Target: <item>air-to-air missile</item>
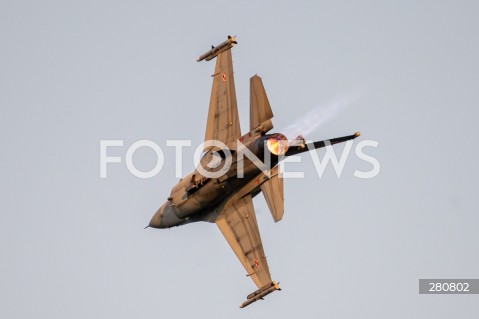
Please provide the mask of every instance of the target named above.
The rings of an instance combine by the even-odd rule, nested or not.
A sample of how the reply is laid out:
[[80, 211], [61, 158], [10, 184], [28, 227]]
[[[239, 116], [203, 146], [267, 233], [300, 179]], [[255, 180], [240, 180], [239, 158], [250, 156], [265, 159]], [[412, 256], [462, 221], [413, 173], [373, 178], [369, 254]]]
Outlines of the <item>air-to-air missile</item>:
[[208, 51], [197, 58], [197, 62], [199, 62], [203, 60], [209, 61], [217, 56], [217, 55], [230, 49], [237, 43], [235, 36], [228, 36], [228, 40], [227, 40], [220, 44], [216, 46], [212, 46], [211, 50]]
[[269, 284], [264, 286], [252, 293], [247, 296], [247, 300], [241, 304], [240, 308], [243, 308], [259, 300], [261, 300], [266, 296], [271, 293], [277, 290], [281, 290], [280, 286], [279, 288], [279, 283], [278, 283], [274, 281]]

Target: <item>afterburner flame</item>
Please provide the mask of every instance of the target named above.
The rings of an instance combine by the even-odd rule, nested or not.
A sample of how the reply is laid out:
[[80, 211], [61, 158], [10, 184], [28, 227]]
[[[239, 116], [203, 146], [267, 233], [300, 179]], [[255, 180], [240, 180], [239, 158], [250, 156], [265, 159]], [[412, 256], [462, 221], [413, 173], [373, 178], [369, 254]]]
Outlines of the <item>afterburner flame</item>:
[[275, 134], [275, 135], [269, 138], [268, 137], [267, 144], [268, 150], [273, 154], [279, 156], [279, 155], [283, 155], [287, 152], [288, 148], [289, 147], [287, 138], [284, 135], [280, 134]]

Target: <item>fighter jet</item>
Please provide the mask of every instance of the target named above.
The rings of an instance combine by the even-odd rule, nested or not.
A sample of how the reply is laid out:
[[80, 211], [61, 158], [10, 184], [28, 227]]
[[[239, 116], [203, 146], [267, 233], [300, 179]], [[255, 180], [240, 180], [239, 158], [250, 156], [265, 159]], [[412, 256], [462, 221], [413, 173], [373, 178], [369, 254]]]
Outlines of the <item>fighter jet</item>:
[[289, 141], [282, 133], [269, 133], [273, 128], [273, 113], [261, 79], [257, 74], [250, 78], [250, 122], [249, 131], [241, 135], [234, 80], [231, 48], [237, 44], [235, 37], [228, 36], [227, 40], [198, 57], [197, 61], [217, 59], [213, 79], [213, 84], [206, 127], [205, 146], [202, 158], [194, 171], [180, 180], [173, 188], [167, 200], [152, 217], [148, 227], [165, 229], [194, 222], [211, 222], [217, 225], [245, 269], [247, 276], [251, 278], [258, 289], [249, 295], [240, 307], [243, 308], [273, 292], [280, 289], [279, 284], [272, 279], [263, 248], [252, 199], [259, 193], [263, 194], [275, 222], [282, 220], [284, 212], [283, 180], [278, 163], [286, 157], [319, 148], [353, 139], [359, 136], [358, 132], [348, 136], [310, 143], [301, 136]]

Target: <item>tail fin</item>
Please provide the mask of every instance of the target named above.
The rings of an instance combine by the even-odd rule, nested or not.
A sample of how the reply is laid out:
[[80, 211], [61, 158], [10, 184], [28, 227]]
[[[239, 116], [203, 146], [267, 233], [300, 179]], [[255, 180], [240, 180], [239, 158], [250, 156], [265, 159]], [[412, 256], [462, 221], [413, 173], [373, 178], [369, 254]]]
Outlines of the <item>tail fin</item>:
[[284, 192], [283, 179], [279, 175], [279, 167], [275, 166], [271, 171], [269, 180], [266, 181], [260, 186], [268, 206], [271, 212], [273, 218], [275, 222], [279, 221], [283, 218], [284, 212]]
[[265, 133], [272, 129], [273, 125], [271, 119], [273, 118], [273, 114], [261, 79], [257, 74], [250, 79], [250, 132], [255, 133]]

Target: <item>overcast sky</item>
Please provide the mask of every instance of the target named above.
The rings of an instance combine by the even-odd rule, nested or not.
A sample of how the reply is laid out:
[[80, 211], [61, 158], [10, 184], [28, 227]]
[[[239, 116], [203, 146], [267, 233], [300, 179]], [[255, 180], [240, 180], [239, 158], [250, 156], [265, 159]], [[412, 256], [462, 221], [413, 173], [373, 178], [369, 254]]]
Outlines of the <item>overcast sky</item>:
[[[418, 278], [479, 278], [479, 239], [477, 122], [479, 118], [478, 3], [474, 1], [252, 1], [0, 1], [0, 9], [0, 245], [0, 318], [258, 318], [262, 316], [278, 318], [478, 318], [479, 295], [418, 295]], [[237, 308], [255, 288], [215, 224], [198, 223], [168, 230], [143, 229], [176, 182], [174, 149], [165, 145], [168, 139], [191, 139], [194, 146], [204, 138], [214, 62], [195, 62], [195, 58], [230, 35], [237, 35], [238, 44], [233, 50], [237, 99], [244, 133], [249, 127], [249, 78], [255, 74], [261, 75], [274, 113], [275, 132], [315, 108], [325, 108], [331, 100], [355, 97], [354, 102], [306, 137], [315, 140], [362, 132], [362, 137], [356, 140], [340, 179], [330, 165], [319, 179], [309, 154], [304, 154], [302, 163], [288, 164], [292, 170], [304, 170], [305, 179], [285, 180], [285, 220], [275, 224], [261, 195], [254, 200], [263, 242], [273, 277], [284, 289], [245, 309]], [[165, 166], [155, 178], [141, 180], [129, 173], [124, 163], [127, 148], [140, 138], [155, 141], [165, 152]], [[380, 162], [381, 172], [372, 180], [354, 177], [354, 170], [368, 171], [372, 166], [353, 154], [358, 141], [377, 140], [378, 147], [364, 150]], [[123, 163], [108, 165], [108, 178], [100, 179], [99, 143], [105, 139], [124, 139], [124, 146], [109, 149], [111, 155], [122, 156]], [[144, 148], [135, 153], [134, 162], [139, 169], [150, 170], [157, 160], [151, 150]], [[184, 175], [193, 169], [193, 147], [184, 149]], [[334, 147], [339, 156], [344, 144]]]

